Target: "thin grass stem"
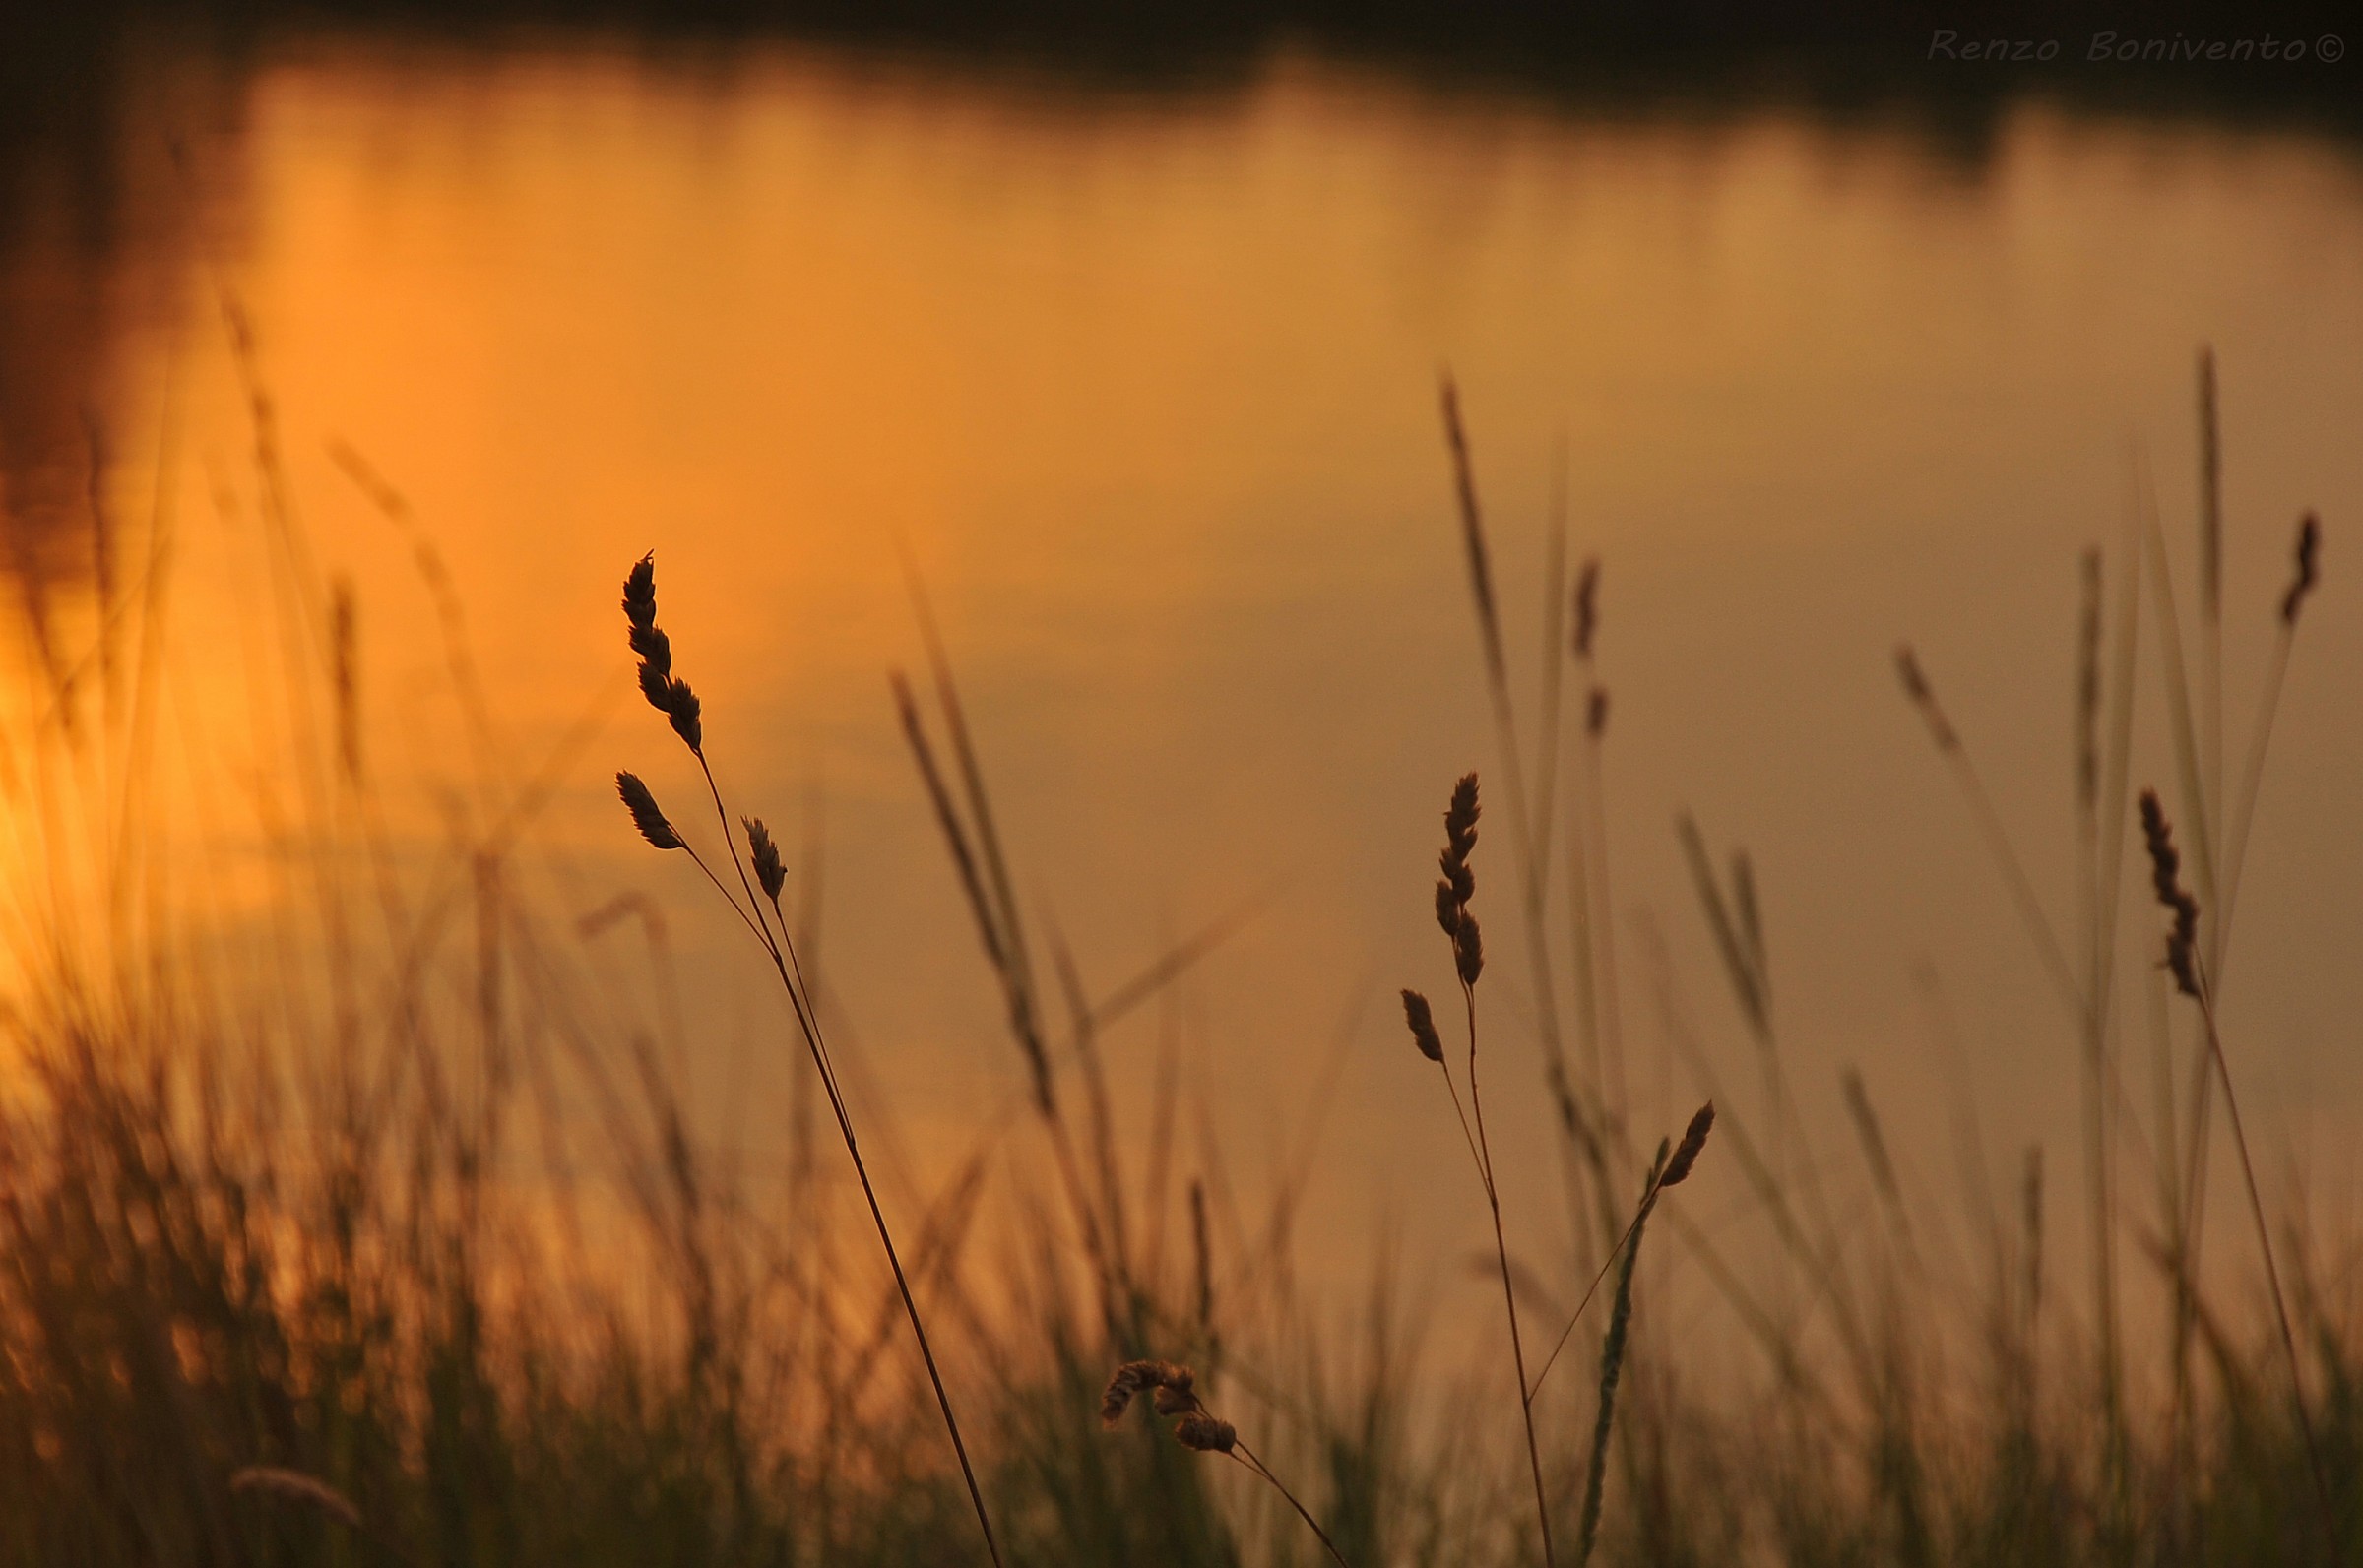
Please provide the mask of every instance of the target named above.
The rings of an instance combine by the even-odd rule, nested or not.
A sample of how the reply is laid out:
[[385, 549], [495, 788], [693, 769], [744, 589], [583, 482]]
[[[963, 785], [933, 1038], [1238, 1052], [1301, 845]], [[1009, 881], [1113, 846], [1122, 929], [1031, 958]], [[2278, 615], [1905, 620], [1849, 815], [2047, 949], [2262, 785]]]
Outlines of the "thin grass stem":
[[2207, 1050], [2222, 1090], [2225, 1107], [2275, 1311], [2275, 1318], [2292, 1379], [2292, 1399], [2322, 1509], [2323, 1527], [2336, 1555], [2336, 1513], [2320, 1444], [2306, 1397], [2302, 1367], [2251, 1154], [2217, 1025], [2211, 992], [2203, 972], [2197, 999], [2203, 1024]]
[[1236, 1439], [1231, 1457], [1271, 1485], [1314, 1534], [1332, 1560], [1342, 1568], [1352, 1567], [1332, 1539], [1314, 1517], [1278, 1477], [1243, 1440]]
[[2242, 770], [2239, 793], [2234, 798], [2228, 824], [2222, 893], [2223, 912], [2215, 926], [2210, 957], [2213, 972], [2219, 985], [2228, 961], [2231, 927], [2245, 864], [2245, 858], [2267, 753], [2293, 649], [2295, 624], [2285, 620], [2279, 627], [2269, 659], [2254, 732]]
[[1475, 1130], [1480, 1172], [1488, 1200], [1504, 1297], [1522, 1423], [1534, 1488], [1545, 1568], [1551, 1568], [1555, 1561], [1550, 1524], [1550, 1513], [1528, 1387], [1516, 1303], [1498, 1193], [1485, 1126], [1477, 1070], [1477, 1028], [1473, 984], [1462, 982], [1470, 1043], [1469, 1048], [1470, 1106]]

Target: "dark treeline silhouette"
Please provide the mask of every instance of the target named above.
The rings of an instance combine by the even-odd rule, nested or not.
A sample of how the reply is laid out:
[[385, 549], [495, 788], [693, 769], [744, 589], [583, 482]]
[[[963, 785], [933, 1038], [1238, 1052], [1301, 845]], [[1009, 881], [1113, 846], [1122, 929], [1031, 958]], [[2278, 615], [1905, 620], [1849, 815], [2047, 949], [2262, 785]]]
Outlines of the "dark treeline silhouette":
[[[384, 28], [485, 41], [585, 31], [662, 46], [726, 46], [771, 37], [919, 51], [950, 62], [1018, 63], [1117, 85], [1220, 86], [1284, 44], [1428, 76], [1460, 74], [1564, 99], [1569, 106], [1658, 104], [1696, 109], [1771, 98], [1840, 111], [1870, 103], [1911, 103], [1948, 114], [1977, 114], [2031, 90], [2101, 107], [2302, 117], [2351, 129], [2363, 127], [2355, 61], [2153, 62], [2138, 70], [2092, 63], [2091, 39], [2104, 31], [2132, 41], [2251, 37], [2308, 38], [2355, 29], [2341, 0], [2273, 0], [2264, 7], [2213, 0], [77, 0], [54, 17], [10, 20], [31, 6], [0, 6], [0, 40], [18, 63], [0, 70], [64, 88], [79, 62], [130, 29], [170, 27], [233, 57], [292, 29]], [[1940, 30], [1970, 39], [2058, 43], [2050, 61], [1931, 58]]]

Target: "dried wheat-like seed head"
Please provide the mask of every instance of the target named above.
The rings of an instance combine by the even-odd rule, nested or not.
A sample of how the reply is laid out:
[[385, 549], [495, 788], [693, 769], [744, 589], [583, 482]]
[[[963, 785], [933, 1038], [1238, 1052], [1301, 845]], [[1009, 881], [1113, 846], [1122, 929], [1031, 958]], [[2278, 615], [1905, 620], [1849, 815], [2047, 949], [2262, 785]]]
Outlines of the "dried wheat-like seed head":
[[1573, 652], [1578, 659], [1589, 660], [1598, 624], [1597, 594], [1601, 568], [1599, 558], [1593, 555], [1584, 561], [1579, 571], [1573, 594], [1574, 622], [1572, 644]]
[[676, 678], [671, 682], [668, 700], [665, 706], [671, 726], [692, 752], [702, 752], [701, 704], [687, 682]]
[[1401, 992], [1406, 1021], [1421, 1054], [1431, 1061], [1440, 1063], [1443, 1059], [1443, 1048], [1428, 999], [1420, 992], [1405, 987]]
[[1104, 1422], [1112, 1425], [1120, 1418], [1134, 1398], [1145, 1390], [1174, 1391], [1192, 1397], [1194, 1377], [1188, 1368], [1170, 1362], [1143, 1359], [1122, 1364], [1113, 1376], [1103, 1395], [1101, 1413]]
[[[635, 563], [627, 576], [621, 605], [635, 634], [654, 631], [656, 611], [653, 557], [653, 549]], [[635, 645], [635, 651], [646, 657], [646, 651]]]
[[1477, 776], [1472, 772], [1457, 781], [1445, 816], [1447, 844], [1439, 853], [1439, 878], [1436, 892], [1436, 912], [1440, 927], [1453, 942], [1457, 955], [1461, 950], [1461, 928], [1468, 918], [1467, 908], [1475, 893], [1474, 873], [1467, 862], [1477, 841], [1476, 823], [1480, 814]]
[[1439, 855], [1439, 898], [1447, 897], [1455, 907], [1464, 906], [1473, 898], [1475, 887], [1473, 872], [1462, 854], [1447, 847]]
[[1135, 1397], [1143, 1388], [1156, 1386], [1149, 1373], [1156, 1363], [1138, 1361], [1125, 1363], [1117, 1370], [1104, 1392], [1100, 1413], [1104, 1424], [1113, 1425], [1119, 1420]]
[[1456, 783], [1445, 817], [1449, 852], [1458, 858], [1465, 858], [1475, 846], [1477, 821], [1481, 813], [1477, 775], [1473, 772], [1464, 776]]
[[2145, 789], [2140, 796], [2139, 809], [2144, 839], [2152, 868], [2153, 890], [2160, 905], [2172, 912], [2173, 922], [2167, 938], [2166, 965], [2174, 974], [2180, 992], [2196, 997], [2201, 995], [2194, 953], [2199, 911], [2197, 900], [2179, 884], [2179, 854], [2172, 841], [2171, 828], [2155, 789]]
[[767, 897], [776, 902], [784, 889], [786, 873], [781, 851], [761, 819], [749, 817], [741, 820], [748, 839], [750, 856], [758, 882]]
[[634, 624], [629, 629], [629, 642], [633, 652], [641, 657], [644, 682], [652, 676], [660, 683], [671, 674], [671, 660], [669, 636], [654, 625], [644, 627]]
[[654, 847], [664, 850], [683, 848], [684, 842], [661, 810], [648, 787], [637, 776], [626, 771], [616, 774], [617, 790], [638, 831]]
[[2318, 562], [2321, 531], [2318, 515], [2309, 511], [2301, 520], [2294, 552], [2294, 577], [2281, 602], [2280, 617], [2285, 625], [2293, 626], [2304, 602], [2318, 583]]
[[642, 694], [652, 707], [665, 714], [673, 729], [693, 752], [702, 753], [701, 704], [686, 682], [672, 676], [670, 639], [656, 624], [653, 551], [634, 564], [625, 582], [622, 606], [627, 617], [629, 646], [640, 659], [638, 680]]
[[1202, 1452], [1231, 1453], [1236, 1446], [1237, 1434], [1234, 1425], [1201, 1411], [1185, 1416], [1175, 1426], [1175, 1437], [1185, 1447]]
[[1715, 1114], [1713, 1104], [1709, 1100], [1692, 1116], [1658, 1184], [1661, 1190], [1680, 1183], [1689, 1176], [1707, 1139]]
[[1463, 984], [1473, 986], [1481, 974], [1484, 962], [1481, 933], [1475, 916], [1463, 909], [1452, 937], [1457, 973]]

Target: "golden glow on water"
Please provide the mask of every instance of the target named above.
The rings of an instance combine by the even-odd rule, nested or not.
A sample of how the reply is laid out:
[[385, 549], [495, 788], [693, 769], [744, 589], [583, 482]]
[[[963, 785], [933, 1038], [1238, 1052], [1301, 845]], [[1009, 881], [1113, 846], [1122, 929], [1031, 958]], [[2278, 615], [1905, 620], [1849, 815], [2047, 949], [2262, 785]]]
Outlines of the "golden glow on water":
[[[1919, 642], [2061, 909], [2067, 888], [2069, 670], [2076, 552], [2120, 537], [2131, 442], [2153, 467], [2178, 539], [2187, 527], [2191, 350], [2211, 339], [2225, 364], [2235, 715], [2255, 688], [2291, 521], [2318, 504], [2338, 540], [2363, 488], [2363, 179], [2352, 151], [2286, 137], [2012, 113], [1975, 163], [1901, 126], [1592, 117], [1281, 62], [1237, 96], [1149, 102], [790, 51], [714, 80], [590, 53], [374, 60], [327, 51], [260, 73], [243, 132], [206, 152], [209, 246], [252, 316], [309, 550], [359, 587], [368, 749], [401, 832], [437, 844], [468, 793], [469, 744], [412, 538], [375, 512], [328, 456], [348, 440], [404, 492], [462, 598], [475, 660], [521, 779], [598, 693], [629, 682], [614, 596], [626, 565], [657, 547], [664, 613], [728, 783], [780, 822], [825, 799], [832, 987], [922, 1151], [1018, 1083], [973, 939], [891, 721], [883, 674], [919, 658], [895, 552], [905, 540], [942, 613], [1028, 898], [1106, 990], [1177, 933], [1272, 887], [1273, 909], [1189, 982], [1175, 1019], [1222, 1134], [1252, 1159], [1300, 1127], [1341, 1037], [1324, 1203], [1364, 1229], [1378, 1209], [1449, 1224], [1460, 1210], [1404, 1172], [1452, 1143], [1385, 1005], [1393, 985], [1442, 977], [1425, 892], [1442, 791], [1464, 766], [1494, 766], [1434, 409], [1439, 364], [1463, 384], [1520, 668], [1530, 667], [1554, 455], [1564, 451], [1573, 549], [1603, 553], [1619, 907], [1667, 932], [1690, 1007], [1735, 1081], [1748, 1071], [1667, 828], [1678, 804], [1756, 855], [1799, 1079], [1834, 1127], [1836, 1065], [1860, 1061], [1911, 1148], [1941, 1149], [1944, 1098], [1909, 977], [1932, 958], [1957, 1000], [1996, 1145], [2074, 1136], [2066, 1034], [1885, 662], [1898, 636]], [[2341, 1030], [2363, 1000], [2343, 943], [2363, 910], [2363, 844], [2349, 811], [2363, 624], [2334, 587], [2307, 631], [2256, 845], [2236, 1025], [2253, 1039], [2260, 1118], [2295, 1133], [2363, 1097]], [[126, 428], [153, 432], [165, 384], [178, 414], [175, 702], [224, 779], [267, 776], [248, 703], [276, 634], [252, 624], [270, 575], [233, 363], [210, 304], [123, 347]], [[779, 1027], [691, 877], [630, 843], [604, 781], [630, 765], [700, 826], [685, 761], [635, 704], [571, 765], [545, 828], [572, 867], [548, 895], [573, 915], [630, 885], [660, 898], [699, 979], [692, 1072], [717, 1103], [736, 1042]], [[1675, 1125], [1695, 1095], [1634, 977], [1628, 989], [1646, 1115]], [[1528, 1013], [1508, 935], [1497, 939], [1501, 1018]], [[1505, 1110], [1513, 1149], [1540, 1151], [1542, 1120]], [[1137, 1093], [1153, 1029], [1118, 1044]], [[1506, 834], [1486, 870], [1507, 926]], [[785, 1078], [765, 1067], [751, 1105], [759, 1129]], [[1913, 1179], [1948, 1186], [1947, 1157], [1922, 1152]]]

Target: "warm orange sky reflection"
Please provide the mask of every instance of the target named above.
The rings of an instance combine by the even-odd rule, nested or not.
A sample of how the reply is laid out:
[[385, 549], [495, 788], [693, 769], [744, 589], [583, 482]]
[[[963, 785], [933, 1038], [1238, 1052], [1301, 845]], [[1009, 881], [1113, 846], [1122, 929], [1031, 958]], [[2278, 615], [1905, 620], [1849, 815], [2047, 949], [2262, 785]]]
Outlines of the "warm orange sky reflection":
[[[312, 548], [360, 587], [371, 754], [431, 840], [464, 786], [464, 736], [411, 545], [329, 462], [345, 438], [404, 491], [462, 594], [476, 659], [522, 777], [602, 686], [629, 681], [614, 596], [628, 562], [657, 547], [664, 614], [739, 804], [793, 822], [815, 781], [827, 802], [830, 974], [914, 1150], [943, 1150], [1018, 1081], [973, 940], [890, 718], [883, 673], [918, 657], [895, 541], [921, 564], [953, 646], [1028, 896], [1106, 989], [1180, 932], [1274, 885], [1275, 909], [1186, 985], [1180, 1014], [1217, 1129], [1251, 1166], [1301, 1127], [1333, 1038], [1349, 1039], [1318, 1202], [1356, 1238], [1392, 1214], [1425, 1235], [1471, 1219], [1461, 1194], [1410, 1174], [1452, 1159], [1452, 1134], [1385, 1006], [1394, 984], [1441, 978], [1425, 904], [1437, 812], [1454, 773], [1493, 763], [1434, 407], [1439, 364], [1464, 386], [1516, 648], [1530, 650], [1553, 454], [1565, 448], [1574, 550], [1604, 554], [1615, 865], [1622, 906], [1653, 909], [1681, 961], [1687, 1001], [1735, 1085], [1753, 1081], [1668, 832], [1677, 805], [1753, 850], [1765, 884], [1782, 1009], [1813, 1117], [1838, 1127], [1836, 1065], [1862, 1063], [1926, 1189], [1950, 1206], [1943, 1088], [1909, 975], [1933, 958], [1960, 1013], [1998, 1162], [2030, 1139], [2073, 1147], [2070, 1037], [1888, 673], [1896, 637], [1919, 642], [2037, 867], [2065, 865], [2075, 557], [2119, 537], [2131, 443], [2149, 455], [2177, 539], [2188, 536], [2191, 352], [2209, 339], [2225, 364], [2235, 715], [2247, 712], [2296, 513], [2320, 505], [2337, 541], [2363, 489], [2363, 176], [2348, 152], [2286, 138], [2017, 115], [1975, 168], [1898, 128], [1597, 121], [1282, 63], [1239, 99], [1139, 105], [798, 53], [759, 59], [720, 84], [590, 54], [372, 62], [328, 51], [261, 76], [216, 232], [227, 282], [251, 306]], [[2332, 581], [2290, 686], [2243, 913], [2243, 992], [2228, 1000], [2263, 1122], [2286, 1136], [2343, 1117], [2363, 1095], [2345, 1025], [2363, 999], [2343, 946], [2363, 907], [2363, 838], [2351, 825], [2360, 622]], [[573, 770], [546, 826], [583, 909], [628, 884], [663, 900], [698, 976], [701, 1094], [719, 1100], [726, 1055], [787, 1049], [758, 974], [689, 878], [630, 843], [605, 779], [636, 767], [696, 826], [689, 774], [650, 714], [630, 706]], [[181, 365], [186, 638], [252, 590], [255, 536], [213, 517], [208, 466], [253, 502], [231, 370], [214, 315], [201, 310], [177, 345], [138, 344], [136, 385]], [[183, 654], [175, 687], [208, 723], [244, 712], [236, 667]], [[1671, 1127], [1696, 1098], [1690, 1072], [1651, 1058], [1634, 1077]], [[783, 1053], [739, 1105], [761, 1143], [786, 1080]], [[1627, 987], [1635, 1050], [1663, 1054], [1639, 974]], [[2304, 1156], [2326, 1190], [2352, 1178], [2339, 1143]], [[1542, 1123], [1512, 1103], [1507, 1137], [1540, 1165]], [[1129, 1095], [1146, 1083], [1147, 1023], [1122, 1049]], [[1514, 1021], [1524, 976], [1504, 958], [1496, 1007]]]

